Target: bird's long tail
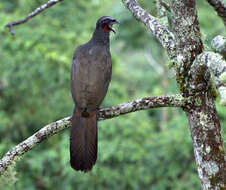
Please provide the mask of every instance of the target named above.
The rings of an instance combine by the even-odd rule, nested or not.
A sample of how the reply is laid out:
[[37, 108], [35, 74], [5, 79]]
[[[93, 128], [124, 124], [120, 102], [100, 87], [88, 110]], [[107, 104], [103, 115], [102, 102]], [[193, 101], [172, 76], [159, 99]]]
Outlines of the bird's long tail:
[[84, 172], [87, 172], [91, 170], [96, 161], [97, 157], [97, 111], [92, 111], [94, 112], [84, 114], [80, 113], [76, 108], [75, 110], [72, 119], [72, 126], [70, 136], [70, 163], [72, 168], [76, 170], [80, 170]]

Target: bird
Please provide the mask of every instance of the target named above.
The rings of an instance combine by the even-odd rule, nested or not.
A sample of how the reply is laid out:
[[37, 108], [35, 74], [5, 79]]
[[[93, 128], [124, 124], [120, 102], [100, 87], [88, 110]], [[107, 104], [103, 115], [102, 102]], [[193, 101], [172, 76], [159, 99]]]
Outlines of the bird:
[[71, 71], [71, 93], [75, 106], [71, 121], [72, 121], [72, 125], [70, 133], [70, 164], [73, 169], [77, 171], [88, 172], [92, 169], [97, 159], [97, 130], [97, 116], [99, 107], [106, 95], [111, 78], [112, 72], [112, 63], [110, 51], [110, 41], [109, 37], [111, 31], [116, 33], [113, 27], [113, 24], [120, 24], [117, 20], [109, 16], [103, 16], [97, 20], [95, 29], [91, 38], [88, 42], [77, 47], [73, 57]]

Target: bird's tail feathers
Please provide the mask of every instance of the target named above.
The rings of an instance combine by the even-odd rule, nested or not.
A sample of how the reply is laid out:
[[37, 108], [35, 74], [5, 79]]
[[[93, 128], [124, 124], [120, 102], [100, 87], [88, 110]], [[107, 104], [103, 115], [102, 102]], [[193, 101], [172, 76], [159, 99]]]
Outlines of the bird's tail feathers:
[[72, 119], [72, 125], [70, 137], [70, 163], [72, 168], [76, 170], [81, 170], [79, 171], [87, 172], [91, 170], [96, 161], [97, 157], [97, 111], [93, 111], [93, 112], [87, 114], [83, 114], [79, 112], [79, 111], [75, 109]]

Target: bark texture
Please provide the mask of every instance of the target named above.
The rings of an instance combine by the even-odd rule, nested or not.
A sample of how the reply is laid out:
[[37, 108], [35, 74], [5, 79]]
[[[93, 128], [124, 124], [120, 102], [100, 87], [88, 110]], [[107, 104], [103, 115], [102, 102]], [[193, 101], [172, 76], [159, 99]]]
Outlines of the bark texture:
[[224, 58], [225, 60], [226, 58], [226, 37], [218, 35], [219, 36], [217, 36], [211, 41], [211, 45], [214, 50], [218, 53], [222, 55]]
[[[198, 92], [207, 89], [205, 88], [209, 88], [212, 95], [215, 98], [219, 97], [221, 106], [226, 106], [226, 62], [223, 58], [222, 56], [217, 53], [211, 52], [204, 52], [199, 55], [196, 58], [192, 65], [190, 73], [192, 75], [189, 77], [193, 77], [195, 79], [190, 83], [194, 86], [190, 86], [194, 91]], [[204, 80], [199, 80], [199, 75], [201, 78], [201, 74], [204, 78]], [[201, 72], [196, 72], [199, 71]]]

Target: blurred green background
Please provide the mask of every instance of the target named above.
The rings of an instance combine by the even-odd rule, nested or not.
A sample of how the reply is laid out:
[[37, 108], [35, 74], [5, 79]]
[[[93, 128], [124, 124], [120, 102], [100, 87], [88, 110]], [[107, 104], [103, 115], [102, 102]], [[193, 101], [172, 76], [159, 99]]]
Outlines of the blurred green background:
[[[0, 5], [0, 151], [1, 157], [11, 148], [19, 143], [47, 124], [72, 114], [73, 103], [70, 93], [70, 71], [72, 58], [75, 48], [80, 44], [87, 42], [90, 38], [95, 27], [96, 20], [103, 15], [112, 16], [121, 22], [120, 26], [116, 28], [117, 34], [111, 34], [111, 50], [113, 62], [113, 76], [107, 96], [101, 107], [107, 107], [147, 96], [154, 96], [178, 93], [174, 75], [167, 67], [168, 63], [166, 53], [151, 33], [135, 20], [119, 0], [88, 0], [64, 1], [43, 12], [25, 24], [14, 27], [15, 36], [11, 36], [8, 29], [4, 28], [5, 24], [25, 17], [37, 7], [47, 0], [1, 0]], [[128, 114], [114, 119], [99, 122], [98, 142], [98, 160], [92, 171], [86, 174], [73, 171], [69, 164], [69, 130], [65, 130], [45, 141], [23, 156], [15, 168], [11, 168], [8, 175], [0, 179], [0, 190], [12, 190], [33, 190], [37, 189], [48, 190], [76, 190], [103, 190], [107, 189], [128, 190], [197, 190], [201, 188], [194, 159], [192, 143], [186, 118], [182, 110], [174, 108], [162, 108]], [[202, 36], [206, 49], [210, 49], [209, 45], [212, 38], [219, 34], [226, 35], [223, 23], [217, 16], [213, 9], [205, 2], [198, 0], [198, 12]], [[222, 133], [225, 140], [226, 134], [226, 108], [216, 106], [222, 126]], [[148, 0], [139, 1], [147, 10], [156, 16], [156, 9], [153, 2]]]

